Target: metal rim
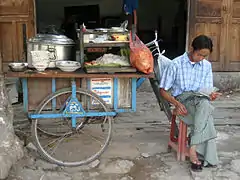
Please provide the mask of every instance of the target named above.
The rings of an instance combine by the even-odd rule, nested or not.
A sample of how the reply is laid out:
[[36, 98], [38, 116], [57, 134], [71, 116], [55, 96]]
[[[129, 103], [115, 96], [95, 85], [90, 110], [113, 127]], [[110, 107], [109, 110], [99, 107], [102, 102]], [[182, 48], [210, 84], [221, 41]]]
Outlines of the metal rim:
[[[78, 166], [90, 163], [97, 159], [105, 150], [107, 147], [111, 139], [112, 129], [112, 117], [108, 116], [106, 116], [109, 126], [108, 134], [104, 144], [100, 149], [98, 152], [84, 160], [83, 160], [76, 162], [65, 162], [57, 159], [53, 157], [46, 152], [41, 145], [39, 141], [37, 129], [37, 124], [38, 120], [33, 120], [32, 128], [32, 132], [37, 148], [42, 156], [47, 160], [53, 163], [64, 166]], [[60, 95], [68, 93], [71, 93], [71, 88], [66, 88], [68, 89], [63, 89], [56, 92], [49, 96], [41, 103], [42, 107], [42, 108], [39, 109], [38, 113], [40, 113], [45, 105], [50, 102], [53, 98], [55, 98]], [[77, 89], [76, 93], [84, 94], [93, 98], [97, 100], [101, 105], [106, 112], [109, 111], [105, 102], [94, 93], [92, 93], [92, 92], [80, 89]]]

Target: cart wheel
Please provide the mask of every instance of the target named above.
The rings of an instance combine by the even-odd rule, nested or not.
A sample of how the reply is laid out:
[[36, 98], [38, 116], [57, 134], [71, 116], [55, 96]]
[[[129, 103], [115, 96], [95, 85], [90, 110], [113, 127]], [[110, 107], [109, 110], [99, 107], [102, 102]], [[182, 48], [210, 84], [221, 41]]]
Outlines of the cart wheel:
[[[51, 162], [63, 166], [78, 166], [90, 163], [98, 158], [106, 149], [110, 141], [112, 132], [112, 122], [113, 118], [110, 116], [76, 118], [77, 127], [72, 130], [71, 122], [71, 118], [63, 118], [56, 123], [56, 118], [51, 120], [45, 119], [35, 119], [32, 123], [32, 133], [33, 139], [39, 152], [42, 157]], [[90, 91], [81, 89], [77, 89], [76, 94], [78, 100], [85, 112], [108, 112], [109, 110], [103, 100], [96, 94]], [[70, 98], [72, 91], [70, 87], [65, 89], [62, 89], [48, 96], [40, 105], [35, 114], [40, 114], [49, 113], [52, 104], [51, 103], [53, 99], [61, 103], [56, 105], [55, 111], [50, 113], [63, 113], [66, 105], [68, 101], [65, 100]], [[99, 127], [99, 129], [93, 129]]]

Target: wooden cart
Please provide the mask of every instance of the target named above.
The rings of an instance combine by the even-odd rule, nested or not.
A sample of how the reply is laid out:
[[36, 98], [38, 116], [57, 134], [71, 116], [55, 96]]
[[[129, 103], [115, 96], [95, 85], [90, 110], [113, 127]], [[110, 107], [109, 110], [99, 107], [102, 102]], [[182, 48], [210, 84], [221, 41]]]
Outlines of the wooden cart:
[[[32, 121], [32, 137], [37, 148], [42, 157], [53, 163], [64, 166], [77, 166], [90, 163], [99, 157], [105, 150], [110, 142], [112, 131], [112, 124], [113, 118], [117, 113], [132, 112], [136, 112], [136, 82], [137, 78], [153, 78], [153, 75], [146, 75], [138, 73], [93, 74], [88, 74], [80, 70], [73, 73], [68, 73], [57, 70], [47, 70], [44, 72], [10, 72], [6, 73], [6, 77], [11, 77], [20, 78], [22, 82], [23, 96], [23, 104], [24, 110]], [[89, 131], [88, 133], [89, 137], [82, 140], [75, 138], [76, 134], [83, 138], [85, 128], [95, 127], [101, 125], [101, 131]], [[97, 133], [101, 132], [106, 136], [103, 145], [96, 147], [101, 136]], [[61, 146], [60, 153], [56, 153], [56, 146], [58, 147], [61, 142], [71, 143], [69, 145]], [[49, 144], [49, 137], [58, 139], [53, 141]], [[88, 142], [91, 138], [97, 141], [93, 143]], [[89, 132], [97, 132], [96, 136], [89, 134]], [[74, 138], [67, 140], [70, 136], [74, 136]], [[76, 155], [74, 156], [73, 150], [76, 150]], [[85, 145], [89, 148], [84, 149], [83, 145]], [[59, 144], [53, 146], [53, 142]], [[75, 148], [80, 145], [81, 144], [80, 148]], [[80, 160], [76, 159], [82, 156]], [[55, 122], [58, 118], [60, 121]], [[108, 130], [105, 129], [107, 125]], [[85, 155], [89, 153], [92, 155]]]

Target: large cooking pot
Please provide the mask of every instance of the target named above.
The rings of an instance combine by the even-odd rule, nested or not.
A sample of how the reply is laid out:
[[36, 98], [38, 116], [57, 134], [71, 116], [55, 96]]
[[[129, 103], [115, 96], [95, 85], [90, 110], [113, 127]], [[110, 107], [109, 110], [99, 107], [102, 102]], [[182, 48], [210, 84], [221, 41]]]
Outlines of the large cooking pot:
[[76, 60], [76, 51], [75, 42], [67, 37], [63, 35], [59, 35], [41, 34], [37, 34], [36, 36], [30, 39], [29, 40], [27, 44], [27, 59], [29, 66], [29, 67], [33, 67], [32, 64], [31, 51], [43, 50], [44, 51], [49, 51], [50, 57], [50, 62], [49, 67], [52, 68], [56, 67], [56, 61], [67, 60], [72, 60], [72, 61]]

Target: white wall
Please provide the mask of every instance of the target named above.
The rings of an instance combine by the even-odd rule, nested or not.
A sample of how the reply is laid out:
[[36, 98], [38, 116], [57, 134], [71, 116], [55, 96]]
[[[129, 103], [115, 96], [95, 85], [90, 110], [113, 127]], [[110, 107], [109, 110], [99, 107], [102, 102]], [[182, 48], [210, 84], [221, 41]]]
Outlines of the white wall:
[[[99, 4], [100, 8], [100, 12], [101, 16], [118, 15], [121, 13], [122, 0], [36, 0], [37, 9], [38, 27], [41, 29], [45, 25], [54, 24], [60, 26], [61, 23], [64, 16], [64, 6], [73, 6], [88, 5]], [[138, 11], [139, 25], [140, 29], [149, 30], [157, 27], [157, 21], [159, 16], [162, 16], [163, 22], [163, 32], [166, 37], [171, 36], [171, 27], [174, 20], [175, 16], [178, 6], [178, 0], [139, 0], [139, 7]]]

